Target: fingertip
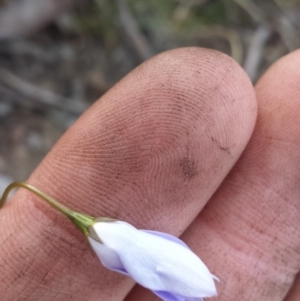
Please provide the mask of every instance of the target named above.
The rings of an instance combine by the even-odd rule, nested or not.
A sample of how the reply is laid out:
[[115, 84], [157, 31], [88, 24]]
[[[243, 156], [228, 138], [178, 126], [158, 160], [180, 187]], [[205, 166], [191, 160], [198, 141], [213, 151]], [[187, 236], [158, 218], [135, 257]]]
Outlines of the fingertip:
[[259, 109], [260, 119], [262, 122], [266, 121], [265, 134], [270, 139], [274, 139], [278, 136], [285, 136], [286, 141], [294, 141], [299, 138], [299, 120], [300, 105], [299, 101], [300, 93], [300, 67], [300, 50], [296, 50], [280, 59], [270, 67], [258, 82], [255, 88], [258, 99], [262, 99], [259, 103]]
[[[256, 89], [257, 93], [261, 94], [265, 93], [268, 99], [275, 97], [275, 101], [273, 101], [277, 107], [280, 103], [284, 102], [288, 105], [289, 99], [293, 100], [299, 96], [300, 92], [300, 87], [299, 83], [300, 75], [300, 49], [299, 49], [283, 57], [271, 66], [261, 78], [256, 85]], [[267, 104], [272, 106], [271, 102]]]
[[[71, 208], [95, 216], [106, 216], [131, 222], [136, 226], [179, 234], [185, 229], [203, 207], [233, 166], [250, 138], [256, 118], [256, 101], [252, 85], [244, 71], [229, 57], [216, 51], [198, 48], [183, 48], [162, 53], [141, 65], [122, 80], [89, 109], [60, 140], [31, 176], [29, 182]], [[20, 284], [19, 291], [30, 280], [33, 285], [28, 290], [28, 296], [34, 289], [34, 283], [40, 283], [41, 275], [34, 272], [42, 269], [54, 287], [59, 282], [71, 296], [77, 293], [68, 282], [68, 276], [76, 273], [78, 285], [82, 288], [80, 296], [85, 297], [92, 282], [95, 288], [91, 294], [112, 301], [109, 279], [120, 288], [115, 292], [119, 297], [127, 293], [132, 284], [114, 276], [108, 277], [94, 262], [90, 255], [84, 256], [86, 262], [79, 260], [80, 255], [85, 254], [87, 248], [82, 248], [71, 225], [64, 218], [36, 199], [31, 202], [31, 210], [26, 209], [28, 195], [21, 191], [14, 199], [9, 209], [10, 213], [22, 212], [22, 220], [14, 226], [19, 235], [9, 247], [13, 253], [8, 260], [13, 261], [16, 255], [26, 276]], [[32, 248], [24, 250], [19, 247], [34, 233], [34, 237], [30, 239]], [[53, 276], [60, 273], [62, 269], [66, 271], [63, 282]], [[29, 263], [23, 258], [31, 258], [33, 267], [27, 269]], [[39, 287], [38, 297], [43, 295], [43, 287]], [[12, 226], [13, 219], [5, 223], [8, 228]], [[40, 257], [35, 256], [39, 249], [43, 250]], [[47, 265], [47, 253], [52, 256]], [[13, 271], [10, 276], [17, 277], [17, 272]], [[56, 261], [62, 262], [54, 267]], [[11, 295], [16, 293], [10, 288]]]

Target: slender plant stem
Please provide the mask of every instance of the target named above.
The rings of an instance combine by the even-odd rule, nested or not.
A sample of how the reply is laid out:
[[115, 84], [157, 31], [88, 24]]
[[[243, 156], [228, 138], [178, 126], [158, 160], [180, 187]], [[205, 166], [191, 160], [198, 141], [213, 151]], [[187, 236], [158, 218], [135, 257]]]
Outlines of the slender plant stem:
[[60, 203], [50, 196], [31, 185], [24, 182], [13, 182], [6, 188], [0, 201], [0, 210], [3, 206], [9, 194], [13, 189], [18, 188], [23, 188], [28, 190], [32, 192], [37, 195], [45, 201], [50, 205], [70, 219], [79, 229], [83, 234], [88, 235], [89, 233], [89, 228], [94, 222], [95, 218], [84, 214], [73, 211], [64, 205]]
[[61, 204], [54, 199], [48, 195], [31, 185], [23, 182], [12, 182], [6, 189], [3, 194], [2, 198], [0, 202], [0, 208], [3, 206], [9, 194], [13, 189], [21, 187], [26, 189], [32, 192], [40, 197], [53, 207], [60, 211], [62, 213], [67, 216], [69, 216], [71, 210], [65, 206]]

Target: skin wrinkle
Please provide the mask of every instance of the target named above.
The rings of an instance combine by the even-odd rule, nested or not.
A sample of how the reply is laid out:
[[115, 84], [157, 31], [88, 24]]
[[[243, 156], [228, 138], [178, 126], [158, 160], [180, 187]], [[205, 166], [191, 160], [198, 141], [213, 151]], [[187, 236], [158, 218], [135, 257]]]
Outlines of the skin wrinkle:
[[[275, 273], [280, 277], [282, 276], [278, 272], [280, 265], [282, 270], [286, 270], [286, 262], [278, 262], [279, 265], [275, 266], [269, 266], [267, 261], [263, 260], [269, 254], [265, 251], [260, 249], [259, 246], [249, 239], [245, 233], [245, 237], [237, 237], [232, 234], [231, 241], [228, 236], [224, 237], [223, 235], [219, 235], [216, 228], [211, 236], [218, 236], [218, 239], [229, 248], [232, 255], [235, 259], [237, 266], [242, 265], [244, 270], [246, 264], [248, 267], [248, 271], [253, 270], [253, 276], [254, 278], [256, 273], [264, 274], [266, 278], [274, 278]], [[256, 254], [250, 254], [246, 251], [249, 247], [254, 249]], [[207, 229], [208, 234], [211, 229]], [[264, 236], [268, 239], [270, 237]]]
[[[202, 208], [229, 171], [243, 150], [252, 132], [256, 116], [256, 103], [251, 83], [240, 67], [230, 58], [215, 51], [193, 48], [187, 48], [170, 51], [157, 56], [143, 64], [123, 79], [84, 114], [60, 140], [30, 178], [29, 182], [73, 209], [98, 216], [105, 215], [128, 221], [140, 228], [155, 229], [173, 234], [182, 232]], [[83, 261], [75, 248], [66, 247], [66, 242], [61, 242], [56, 238], [62, 236], [72, 245], [82, 246], [84, 239], [70, 222], [36, 197], [32, 197], [32, 201], [26, 199], [25, 191], [20, 191], [13, 199], [10, 206], [5, 209], [7, 214], [13, 214], [17, 211], [24, 216], [15, 226], [14, 231], [26, 233], [25, 237], [30, 237], [32, 228], [24, 226], [30, 222], [34, 229], [32, 239], [33, 247], [23, 255], [31, 257], [37, 247], [49, 250], [56, 248], [57, 253], [53, 253], [52, 263], [59, 258], [68, 258], [65, 264], [69, 274], [75, 274], [80, 288], [75, 290], [66, 277], [59, 278], [51, 277], [59, 274], [62, 269], [56, 266], [49, 274], [49, 287], [58, 289], [62, 286], [79, 300], [103, 300], [110, 301], [123, 299], [134, 284], [130, 279], [105, 270], [88, 249], [82, 251]], [[51, 264], [47, 262], [47, 257], [41, 256], [34, 261], [32, 269], [21, 280], [19, 290], [28, 284], [28, 278], [38, 281], [40, 276], [32, 271], [41, 267], [45, 270], [50, 269]], [[191, 180], [185, 182], [180, 163], [187, 156], [187, 144], [198, 174]], [[209, 135], [235, 146], [231, 157], [216, 149], [212, 151]], [[53, 295], [47, 299], [46, 288], [40, 287], [31, 301], [41, 300], [46, 301], [52, 300]], [[211, 89], [227, 71], [226, 86], [215, 91]], [[13, 241], [11, 252], [18, 254], [18, 244], [27, 244], [16, 237]], [[7, 293], [7, 301], [12, 301], [17, 291], [9, 287]], [[155, 176], [155, 160], [165, 164]], [[227, 102], [226, 106], [220, 106], [221, 101], [233, 98], [240, 100], [235, 102]], [[19, 264], [19, 272], [26, 269], [26, 261]], [[6, 221], [5, 227], [10, 230], [12, 221]], [[64, 295], [57, 295], [56, 300], [66, 300]], [[30, 294], [34, 288], [28, 286], [26, 294]], [[50, 239], [43, 237], [46, 229]], [[0, 295], [4, 288], [0, 280]], [[139, 106], [141, 101], [149, 106]], [[4, 255], [0, 247], [0, 259]], [[177, 106], [185, 108], [178, 112]], [[195, 69], [202, 70], [195, 75]], [[175, 98], [179, 92], [181, 99]], [[0, 246], [2, 236], [0, 228]]]
[[[29, 297], [28, 296], [28, 300], [34, 300], [38, 298], [39, 297], [35, 298], [35, 293], [38, 297], [42, 291], [46, 289], [47, 289], [48, 284], [51, 283], [52, 279], [58, 278], [62, 278], [61, 268], [59, 268], [59, 264], [62, 268], [65, 264], [64, 265], [65, 260], [62, 258], [50, 269], [54, 272], [56, 266], [58, 266], [58, 268], [56, 272], [52, 273], [51, 274], [49, 270], [47, 273], [43, 278], [44, 281], [40, 281], [37, 288], [36, 288], [34, 293]], [[61, 284], [59, 284], [59, 286], [52, 287], [49, 291], [49, 286], [48, 288], [48, 292], [51, 292], [54, 297], [54, 300], [57, 296], [60, 297], [64, 296], [69, 293], [64, 292], [65, 288], [65, 286]], [[69, 285], [75, 286], [74, 285], [74, 281], [76, 281], [76, 278], [74, 274], [71, 275], [68, 270], [65, 269], [64, 272], [63, 279], [72, 279], [70, 280], [72, 281], [68, 280]], [[76, 293], [76, 289], [75, 292], [73, 293]]]
[[[32, 293], [31, 293], [27, 296], [25, 297], [29, 300], [31, 300], [36, 291], [38, 291], [40, 286], [41, 286], [48, 275], [54, 270], [55, 270], [55, 267], [59, 265], [61, 259], [58, 260], [58, 261], [54, 263], [54, 265], [50, 267], [50, 269], [46, 271], [46, 272], [42, 277]], [[21, 294], [22, 296], [22, 291]]]
[[[11, 284], [12, 285], [16, 287], [17, 287], [18, 282], [19, 278], [21, 280], [22, 277], [25, 277], [27, 272], [30, 271], [30, 270], [35, 259], [39, 255], [40, 251], [40, 249], [34, 256], [33, 258], [28, 265], [28, 267], [24, 270], [23, 270], [21, 274], [18, 274], [16, 278], [15, 278]], [[27, 291], [28, 287], [31, 287], [31, 284], [32, 282], [30, 278], [29, 281], [26, 287], [24, 285], [23, 289], [20, 289], [18, 293], [18, 297], [23, 297], [21, 296], [26, 295], [26, 289]], [[5, 291], [4, 294], [2, 295], [5, 295]]]

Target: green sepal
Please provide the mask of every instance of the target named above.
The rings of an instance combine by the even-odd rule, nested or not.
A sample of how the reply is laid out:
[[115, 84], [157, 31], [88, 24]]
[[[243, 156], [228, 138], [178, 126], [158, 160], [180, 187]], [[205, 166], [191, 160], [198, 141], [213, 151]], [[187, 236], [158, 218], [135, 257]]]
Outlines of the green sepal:
[[84, 214], [72, 211], [67, 215], [67, 216], [80, 231], [86, 236], [88, 236], [90, 231], [89, 230], [90, 226], [94, 223], [95, 218]]

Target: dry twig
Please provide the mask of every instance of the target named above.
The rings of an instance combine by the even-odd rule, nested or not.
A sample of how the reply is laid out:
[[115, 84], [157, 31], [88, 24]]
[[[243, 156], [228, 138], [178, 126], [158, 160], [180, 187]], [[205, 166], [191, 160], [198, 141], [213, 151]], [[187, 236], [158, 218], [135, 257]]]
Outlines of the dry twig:
[[198, 34], [199, 35], [206, 38], [211, 38], [212, 36], [216, 37], [220, 37], [228, 41], [229, 44], [231, 49], [231, 56], [240, 64], [241, 64], [243, 57], [243, 47], [241, 39], [237, 31], [234, 30], [223, 26], [215, 25], [213, 26], [206, 27], [202, 26], [199, 31]]
[[264, 26], [260, 26], [255, 32], [253, 36], [249, 47], [247, 53], [246, 57], [244, 61], [244, 68], [251, 80], [253, 81], [257, 78], [259, 66], [263, 56], [263, 51], [266, 43], [271, 34], [271, 29], [268, 27]]
[[141, 33], [138, 26], [136, 21], [133, 16], [127, 3], [126, 0], [116, 0], [118, 8], [121, 25], [123, 26], [124, 33], [125, 33], [130, 43], [136, 52], [140, 60], [144, 61], [153, 56], [153, 52], [150, 45], [148, 41]]
[[[65, 98], [52, 92], [38, 87], [18, 77], [7, 70], [3, 68], [0, 68], [0, 83], [13, 90], [17, 92], [28, 99], [38, 102], [49, 107], [65, 111], [72, 114], [78, 115], [82, 114], [87, 107], [83, 102], [77, 101], [73, 101], [67, 98]], [[70, 103], [73, 103], [71, 108]]]

